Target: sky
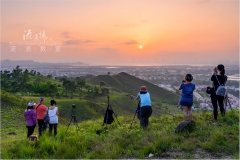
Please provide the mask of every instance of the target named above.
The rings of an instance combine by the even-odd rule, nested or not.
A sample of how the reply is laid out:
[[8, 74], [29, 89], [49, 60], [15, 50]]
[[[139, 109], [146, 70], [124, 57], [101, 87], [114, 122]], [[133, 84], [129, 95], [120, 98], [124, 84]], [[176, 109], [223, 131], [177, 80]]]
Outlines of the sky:
[[32, 60], [40, 62], [81, 62], [94, 65], [151, 65], [174, 64], [198, 64], [239, 63], [239, 0], [130, 0], [57, 0], [20, 0], [16, 1], [12, 0], [1, 0], [1, 60], [7, 59], [16, 60]]

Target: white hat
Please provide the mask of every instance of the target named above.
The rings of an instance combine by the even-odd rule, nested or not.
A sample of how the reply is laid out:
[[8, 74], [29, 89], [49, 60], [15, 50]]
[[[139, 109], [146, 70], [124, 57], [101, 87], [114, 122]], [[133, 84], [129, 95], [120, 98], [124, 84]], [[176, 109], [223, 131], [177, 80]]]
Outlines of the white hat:
[[34, 106], [35, 105], [31, 102], [29, 102], [28, 105], [30, 107]]

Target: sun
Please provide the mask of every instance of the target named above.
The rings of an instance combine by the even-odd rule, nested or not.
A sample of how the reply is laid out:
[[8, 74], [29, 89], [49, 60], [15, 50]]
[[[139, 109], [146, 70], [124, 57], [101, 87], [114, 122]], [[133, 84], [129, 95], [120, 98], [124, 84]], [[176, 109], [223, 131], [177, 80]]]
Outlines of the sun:
[[140, 45], [139, 48], [142, 49], [142, 45]]

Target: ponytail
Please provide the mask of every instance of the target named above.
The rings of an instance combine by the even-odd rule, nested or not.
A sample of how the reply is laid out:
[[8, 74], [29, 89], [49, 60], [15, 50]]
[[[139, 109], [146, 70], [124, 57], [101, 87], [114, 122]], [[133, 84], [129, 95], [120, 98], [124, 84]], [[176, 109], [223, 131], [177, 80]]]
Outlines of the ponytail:
[[224, 69], [219, 73], [223, 76], [225, 75], [225, 69]]
[[225, 80], [225, 69], [224, 65], [220, 64], [217, 66], [217, 67], [220, 72], [220, 76], [221, 75], [223, 80]]

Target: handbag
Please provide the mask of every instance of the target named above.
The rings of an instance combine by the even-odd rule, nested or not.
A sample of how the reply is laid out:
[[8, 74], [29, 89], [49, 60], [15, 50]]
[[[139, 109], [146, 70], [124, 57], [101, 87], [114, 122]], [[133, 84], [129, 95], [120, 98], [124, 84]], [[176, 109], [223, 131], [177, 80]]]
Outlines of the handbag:
[[48, 115], [49, 106], [47, 112], [44, 117], [44, 121], [45, 125], [48, 125], [49, 123], [49, 113]]
[[223, 96], [225, 96], [226, 92], [225, 85], [224, 87], [226, 80], [226, 78], [224, 84], [221, 85], [216, 75], [215, 75], [217, 80], [219, 84], [219, 86], [216, 91], [216, 95]]

